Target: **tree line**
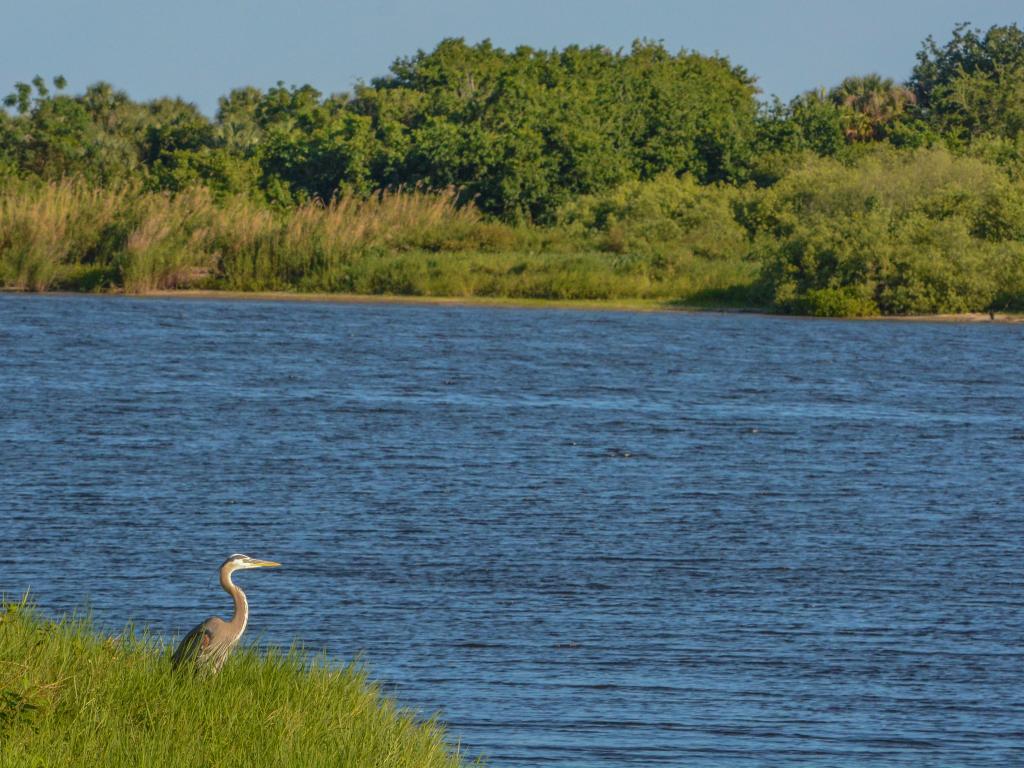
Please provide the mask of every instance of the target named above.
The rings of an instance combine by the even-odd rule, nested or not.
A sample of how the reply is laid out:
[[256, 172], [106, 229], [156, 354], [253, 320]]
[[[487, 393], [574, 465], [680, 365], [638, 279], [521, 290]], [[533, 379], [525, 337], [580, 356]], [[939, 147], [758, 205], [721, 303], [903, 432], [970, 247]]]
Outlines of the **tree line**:
[[[387, 74], [344, 93], [326, 96], [310, 86], [241, 87], [222, 97], [213, 119], [179, 98], [137, 102], [105, 82], [70, 95], [63, 77], [17, 84], [0, 111], [0, 189], [71, 179], [91, 187], [172, 196], [200, 188], [222, 204], [240, 199], [283, 215], [307, 206], [401, 190], [452, 194], [456, 206], [471, 206], [502, 226], [554, 228], [579, 235], [568, 250], [598, 250], [622, 262], [639, 259], [654, 278], [682, 256], [757, 262], [759, 301], [792, 311], [846, 314], [968, 308], [1012, 299], [995, 295], [1015, 279], [1015, 248], [1024, 236], [1024, 203], [1017, 209], [1024, 172], [1024, 32], [1014, 24], [982, 30], [963, 24], [944, 42], [926, 39], [908, 80], [900, 84], [877, 75], [850, 76], [832, 88], [809, 91], [789, 101], [760, 102], [755, 77], [724, 57], [668, 51], [659, 43], [639, 40], [628, 50], [573, 46], [550, 51], [443, 40], [434, 50], [395, 60]], [[924, 263], [908, 266], [897, 254], [919, 247], [934, 250], [935, 274], [954, 268], [970, 273], [990, 289], [937, 288]], [[963, 267], [964, 258], [946, 252], [951, 229], [963, 230], [965, 251], [999, 251], [981, 266]], [[925, 287], [910, 293], [894, 286], [910, 274]], [[840, 233], [835, 217], [860, 223]], [[0, 233], [0, 247], [14, 248], [11, 233]], [[899, 183], [899, 176], [919, 179], [914, 187]], [[920, 219], [919, 233], [910, 233], [907, 222]], [[518, 234], [508, 248], [524, 247]]]

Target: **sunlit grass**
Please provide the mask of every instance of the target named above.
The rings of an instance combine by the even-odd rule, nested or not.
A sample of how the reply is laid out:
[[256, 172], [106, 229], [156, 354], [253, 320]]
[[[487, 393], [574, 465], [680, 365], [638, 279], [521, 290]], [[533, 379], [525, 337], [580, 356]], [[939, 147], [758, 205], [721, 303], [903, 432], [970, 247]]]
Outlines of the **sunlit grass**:
[[103, 190], [72, 182], [49, 184], [16, 184], [0, 190], [0, 281], [6, 286], [27, 290], [40, 291], [49, 289], [68, 266], [90, 261], [91, 253], [99, 247], [107, 230], [128, 200], [127, 190]]
[[98, 634], [87, 619], [69, 618], [56, 622], [44, 620], [23, 603], [0, 603], [0, 763], [4, 766], [168, 766], [378, 766], [382, 768], [454, 768], [465, 763], [444, 743], [442, 729], [435, 721], [421, 722], [380, 694], [358, 665], [339, 667], [301, 653], [239, 649], [216, 677], [196, 677], [170, 669], [170, 648], [155, 639], [128, 629], [114, 638]]
[[740, 257], [704, 258], [679, 233], [659, 251], [643, 239], [643, 254], [608, 248], [605, 233], [574, 226], [540, 228], [486, 220], [472, 205], [458, 206], [454, 193], [410, 191], [376, 194], [367, 198], [343, 197], [328, 204], [312, 202], [288, 210], [274, 209], [245, 198], [216, 199], [201, 187], [173, 195], [129, 189], [102, 190], [68, 179], [59, 183], [15, 183], [0, 190], [0, 286], [24, 290], [118, 290], [138, 294], [185, 287], [254, 291], [287, 291], [467, 298], [479, 297], [560, 301], [652, 300], [708, 306], [750, 305], [757, 265]]

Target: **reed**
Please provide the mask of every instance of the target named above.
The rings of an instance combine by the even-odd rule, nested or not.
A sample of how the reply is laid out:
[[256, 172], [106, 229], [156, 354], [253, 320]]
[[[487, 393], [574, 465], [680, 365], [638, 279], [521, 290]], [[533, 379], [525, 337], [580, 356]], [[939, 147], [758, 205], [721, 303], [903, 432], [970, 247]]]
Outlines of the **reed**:
[[216, 214], [212, 198], [207, 190], [200, 188], [173, 196], [165, 193], [140, 197], [124, 214], [129, 224], [125, 228], [124, 245], [108, 257], [117, 266], [124, 291], [131, 293], [142, 293], [156, 289], [173, 288], [190, 284], [198, 277], [206, 277], [215, 268], [216, 254], [208, 250], [207, 243]]
[[66, 180], [52, 184], [24, 183], [5, 188], [0, 194], [0, 281], [6, 286], [24, 290], [43, 291], [49, 289], [67, 266], [88, 261], [103, 248], [108, 229], [124, 206], [127, 199], [126, 189], [108, 190], [93, 188], [79, 181]]
[[87, 619], [69, 618], [57, 622], [45, 621], [23, 602], [0, 604], [0, 762], [7, 768], [35, 766], [159, 766], [169, 768], [200, 765], [270, 767], [329, 765], [389, 768], [455, 768], [465, 764], [458, 753], [444, 743], [442, 727], [434, 720], [421, 721], [383, 696], [358, 665], [334, 666], [323, 657], [311, 658], [298, 652], [238, 650], [217, 677], [198, 678], [170, 670], [168, 646], [130, 627], [116, 637], [99, 635]]
[[740, 257], [704, 258], [690, 242], [677, 237], [660, 245], [645, 234], [644, 248], [627, 252], [608, 247], [608, 233], [598, 227], [520, 227], [486, 219], [473, 205], [458, 205], [455, 192], [395, 191], [363, 197], [342, 197], [326, 204], [315, 201], [290, 209], [276, 209], [244, 197], [217, 199], [202, 187], [174, 194], [146, 192], [136, 188], [96, 189], [75, 180], [48, 184], [15, 184], [0, 191], [0, 277], [7, 288], [42, 291], [54, 287], [91, 290], [119, 289], [129, 293], [184, 287], [469, 297], [473, 296], [552, 299], [650, 299], [702, 303], [715, 295], [745, 291], [756, 281], [756, 266]]

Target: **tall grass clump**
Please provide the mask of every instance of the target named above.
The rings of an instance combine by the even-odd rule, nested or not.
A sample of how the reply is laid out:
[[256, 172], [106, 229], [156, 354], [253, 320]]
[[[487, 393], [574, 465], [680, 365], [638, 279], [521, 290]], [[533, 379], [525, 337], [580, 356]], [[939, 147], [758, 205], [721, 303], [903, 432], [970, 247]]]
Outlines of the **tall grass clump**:
[[100, 636], [86, 619], [43, 620], [23, 603], [0, 605], [0, 762], [6, 768], [76, 766], [234, 766], [286, 768], [290, 766], [377, 766], [381, 768], [456, 768], [464, 762], [444, 743], [442, 728], [434, 721], [421, 722], [383, 697], [358, 666], [333, 667], [322, 658], [311, 659], [297, 652], [259, 654], [251, 649], [236, 651], [217, 677], [197, 677], [170, 670], [169, 649], [150, 637], [128, 630], [116, 637]]
[[[234, 215], [220, 217], [214, 238], [220, 255], [219, 266], [227, 287], [238, 289], [286, 289], [361, 292], [352, 266], [362, 258], [411, 252], [454, 252], [470, 250], [496, 250], [515, 244], [518, 235], [507, 225], [485, 221], [473, 205], [457, 206], [455, 192], [432, 193], [415, 191], [380, 192], [365, 198], [347, 195], [325, 204], [314, 200], [276, 217], [256, 208], [240, 212], [236, 201]], [[405, 281], [384, 280], [373, 292], [415, 293], [417, 286]]]
[[35, 290], [54, 287], [96, 289], [115, 287], [130, 293], [185, 287], [466, 297], [497, 297], [566, 300], [638, 299], [747, 304], [757, 267], [746, 257], [747, 235], [732, 214], [740, 192], [722, 186], [700, 187], [691, 179], [667, 176], [648, 182], [627, 184], [602, 196], [588, 196], [565, 208], [560, 225], [545, 228], [504, 223], [486, 218], [473, 204], [459, 204], [456, 191], [401, 190], [303, 203], [291, 208], [270, 207], [246, 197], [215, 196], [202, 187], [174, 193], [92, 188], [81, 182], [8, 186], [1, 191], [0, 277], [6, 287]]
[[174, 288], [191, 284], [196, 278], [208, 276], [215, 266], [217, 256], [208, 248], [211, 226], [217, 217], [211, 192], [202, 188], [195, 188], [179, 194], [159, 193], [140, 196], [124, 214], [123, 243], [110, 257], [117, 269], [122, 287], [128, 293], [143, 293], [156, 289]]
[[427, 288], [407, 279], [393, 280], [385, 268], [369, 281], [360, 280], [352, 266], [364, 258], [375, 264], [382, 255], [468, 251], [491, 252], [516, 246], [521, 234], [508, 225], [485, 220], [473, 205], [457, 206], [455, 192], [387, 191], [366, 197], [344, 196], [325, 204], [315, 200], [289, 209], [272, 208], [241, 196], [216, 200], [206, 188], [190, 188], [177, 193], [95, 188], [78, 180], [50, 183], [14, 183], [0, 187], [0, 285], [21, 290], [46, 290], [52, 287], [118, 287], [129, 293], [198, 285], [246, 290], [307, 290], [390, 292], [423, 292]]
[[75, 267], [95, 260], [103, 249], [111, 227], [129, 199], [128, 190], [95, 188], [75, 179], [49, 183], [26, 181], [8, 183], [0, 188], [0, 284], [22, 290], [45, 291]]

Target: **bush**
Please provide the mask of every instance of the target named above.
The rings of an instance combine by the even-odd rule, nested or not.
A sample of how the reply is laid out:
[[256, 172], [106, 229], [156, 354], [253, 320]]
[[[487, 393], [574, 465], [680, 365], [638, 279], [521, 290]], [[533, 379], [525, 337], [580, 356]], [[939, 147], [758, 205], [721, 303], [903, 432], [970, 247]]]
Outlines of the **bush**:
[[583, 196], [561, 208], [559, 219], [563, 226], [596, 239], [603, 249], [618, 253], [630, 253], [676, 261], [692, 256], [715, 260], [742, 259], [748, 252], [747, 232], [736, 220], [733, 209], [743, 190], [720, 184], [701, 186], [689, 175], [679, 177], [667, 172], [647, 182], [627, 182], [605, 193]]
[[755, 250], [762, 262], [762, 280], [776, 307], [789, 311], [862, 314], [875, 307], [884, 314], [978, 311], [991, 307], [1001, 293], [1001, 275], [1015, 272], [1014, 262], [1019, 256], [1018, 242], [1024, 237], [1024, 186], [1011, 180], [999, 169], [972, 158], [957, 157], [942, 149], [903, 151], [876, 147], [848, 166], [827, 158], [813, 158], [757, 198], [745, 215], [755, 235]]

